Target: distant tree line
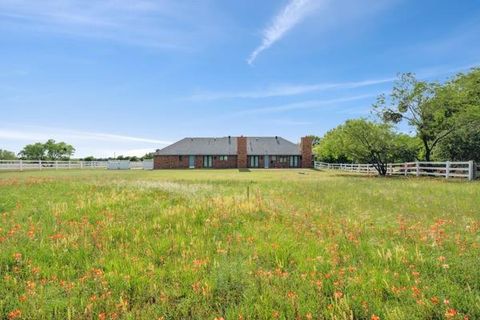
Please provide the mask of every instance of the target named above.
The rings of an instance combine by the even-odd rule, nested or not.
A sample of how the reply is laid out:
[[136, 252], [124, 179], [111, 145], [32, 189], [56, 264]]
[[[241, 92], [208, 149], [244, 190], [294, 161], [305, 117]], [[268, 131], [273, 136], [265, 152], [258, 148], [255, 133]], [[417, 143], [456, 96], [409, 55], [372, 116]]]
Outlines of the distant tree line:
[[150, 152], [152, 153], [147, 153], [143, 156], [142, 157], [132, 156], [126, 156], [120, 155], [116, 157], [109, 157], [105, 158], [90, 156], [82, 158], [79, 160], [90, 161], [97, 161], [116, 160], [127, 160], [135, 162], [137, 161], [141, 161], [154, 158], [154, 152]]
[[[323, 137], [319, 138], [314, 146], [314, 152], [318, 160], [336, 163], [372, 163], [380, 174], [385, 175], [387, 163], [421, 160], [426, 161], [462, 161], [471, 160], [480, 161], [480, 68], [474, 68], [469, 73], [459, 74], [443, 84], [435, 82], [420, 81], [411, 73], [401, 74], [389, 95], [380, 95], [373, 106], [371, 119], [364, 118], [349, 120], [326, 133]], [[411, 135], [398, 132], [397, 125], [404, 125], [411, 129]]]
[[0, 160], [13, 160], [17, 159], [30, 160], [68, 160], [75, 153], [75, 148], [71, 145], [64, 142], [57, 142], [52, 139], [50, 139], [44, 143], [36, 142], [38, 143], [30, 144], [26, 145], [17, 155], [11, 151], [0, 149]]
[[[18, 159], [27, 160], [49, 160], [53, 161], [60, 160], [70, 160], [76, 150], [73, 146], [64, 142], [57, 142], [50, 138], [47, 142], [43, 143], [38, 142], [36, 143], [26, 145], [17, 155], [11, 151], [0, 149], [0, 160], [14, 160]], [[78, 160], [91, 161], [120, 160], [141, 161], [148, 159], [153, 159], [154, 155], [154, 152], [150, 152], [141, 157], [133, 156], [125, 156], [121, 155], [114, 157], [101, 158], [92, 156], [81, 158]]]

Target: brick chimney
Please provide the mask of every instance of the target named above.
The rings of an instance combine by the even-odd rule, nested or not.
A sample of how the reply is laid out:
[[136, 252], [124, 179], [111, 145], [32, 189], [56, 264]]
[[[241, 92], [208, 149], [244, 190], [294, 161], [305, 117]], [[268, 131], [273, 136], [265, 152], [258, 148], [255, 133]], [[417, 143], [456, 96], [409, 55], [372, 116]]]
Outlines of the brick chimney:
[[247, 138], [242, 136], [238, 137], [237, 138], [237, 167], [240, 168], [247, 168]]
[[306, 136], [301, 138], [301, 142], [300, 147], [302, 159], [301, 161], [302, 163], [302, 168], [309, 168], [313, 167], [312, 160], [312, 148], [313, 138], [311, 137]]

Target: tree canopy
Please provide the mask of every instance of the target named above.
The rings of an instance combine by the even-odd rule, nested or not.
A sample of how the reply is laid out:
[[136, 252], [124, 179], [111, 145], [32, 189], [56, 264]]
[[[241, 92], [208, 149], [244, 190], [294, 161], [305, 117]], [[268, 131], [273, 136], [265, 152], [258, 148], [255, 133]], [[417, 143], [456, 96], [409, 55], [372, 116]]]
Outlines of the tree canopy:
[[0, 149], [0, 160], [15, 160], [16, 158], [16, 157], [15, 153], [7, 150]]
[[[448, 154], [448, 144], [452, 145], [453, 140], [468, 143], [469, 139], [465, 140], [459, 139], [459, 135], [463, 133], [475, 134], [479, 130], [480, 124], [480, 69], [474, 69], [466, 74], [459, 74], [449, 81], [443, 84], [434, 83], [417, 80], [414, 75], [410, 73], [402, 74], [396, 82], [389, 96], [381, 95], [373, 107], [380, 119], [386, 123], [397, 124], [404, 122], [414, 129], [416, 135], [422, 142], [423, 149], [420, 155], [425, 161], [430, 161], [436, 147], [443, 144], [441, 148], [444, 152], [437, 152], [436, 156], [443, 154], [443, 156]], [[462, 145], [468, 150], [472, 145]], [[463, 155], [468, 156], [468, 152]], [[463, 154], [456, 152], [457, 155]]]
[[22, 159], [33, 160], [65, 160], [69, 159], [73, 155], [75, 151], [74, 147], [64, 142], [57, 142], [50, 138], [47, 142], [43, 143], [38, 142], [33, 144], [26, 145], [19, 154]]
[[387, 164], [393, 162], [400, 162], [412, 160], [418, 152], [418, 144], [416, 139], [404, 134], [397, 133], [393, 130], [392, 126], [384, 123], [377, 123], [363, 119], [350, 120], [330, 131], [321, 139], [315, 150], [315, 152], [321, 160], [326, 161], [333, 159], [342, 162], [342, 160], [348, 160], [359, 163], [372, 163], [381, 176], [387, 174]]

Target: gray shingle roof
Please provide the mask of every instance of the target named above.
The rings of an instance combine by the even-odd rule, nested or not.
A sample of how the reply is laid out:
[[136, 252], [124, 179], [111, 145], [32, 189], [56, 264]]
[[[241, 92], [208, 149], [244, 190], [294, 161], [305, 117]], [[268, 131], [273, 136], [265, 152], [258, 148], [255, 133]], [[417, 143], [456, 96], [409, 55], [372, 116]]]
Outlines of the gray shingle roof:
[[[237, 137], [223, 137], [221, 138], [185, 138], [156, 152], [156, 155], [237, 155]], [[300, 149], [298, 145], [280, 137], [247, 137], [247, 154], [252, 155], [300, 155]]]
[[300, 150], [299, 145], [293, 143], [283, 138], [279, 137], [247, 137], [247, 154], [252, 155], [300, 155]]
[[156, 155], [235, 155], [237, 152], [237, 140], [233, 137], [224, 137], [222, 138], [185, 138], [174, 143], [156, 152]]

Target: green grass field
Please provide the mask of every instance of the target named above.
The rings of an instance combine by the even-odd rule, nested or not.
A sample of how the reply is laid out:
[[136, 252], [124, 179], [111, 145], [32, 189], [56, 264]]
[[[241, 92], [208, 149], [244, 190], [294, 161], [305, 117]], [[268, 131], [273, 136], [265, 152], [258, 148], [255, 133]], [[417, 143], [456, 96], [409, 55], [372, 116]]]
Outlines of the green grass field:
[[0, 319], [277, 319], [480, 319], [480, 183], [423, 179], [361, 177], [309, 170], [281, 170], [242, 172], [235, 170], [161, 171], [87, 171], [0, 172]]

